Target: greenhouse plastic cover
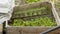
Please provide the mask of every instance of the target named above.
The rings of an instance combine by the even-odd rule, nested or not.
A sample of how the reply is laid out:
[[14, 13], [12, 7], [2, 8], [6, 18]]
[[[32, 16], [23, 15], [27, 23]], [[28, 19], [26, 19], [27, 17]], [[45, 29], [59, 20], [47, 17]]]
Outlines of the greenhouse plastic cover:
[[15, 5], [15, 4], [14, 0], [0, 0], [0, 24], [1, 24], [5, 21], [10, 19], [13, 9]]

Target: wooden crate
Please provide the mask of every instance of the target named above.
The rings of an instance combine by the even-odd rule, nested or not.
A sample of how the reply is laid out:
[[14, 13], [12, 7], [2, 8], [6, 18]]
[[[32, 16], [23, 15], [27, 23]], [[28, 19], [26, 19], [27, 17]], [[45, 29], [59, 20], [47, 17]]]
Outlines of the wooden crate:
[[[20, 26], [19, 27], [18, 26], [17, 27], [16, 26], [9, 26], [9, 24], [7, 24], [8, 26], [6, 30], [6, 34], [40, 34], [41, 32], [45, 31], [51, 28], [50, 27], [20, 27]], [[31, 7], [32, 6], [33, 7], [33, 6], [36, 6], [36, 5], [39, 6], [40, 5], [40, 3], [35, 3], [36, 4], [32, 3], [32, 4], [25, 4], [25, 5], [17, 6], [14, 8], [14, 11], [20, 10], [21, 8], [20, 7], [23, 7], [22, 9], [24, 8], [25, 10], [27, 7]], [[57, 23], [58, 23], [58, 20], [60, 20], [57, 18], [57, 15], [55, 14], [55, 11], [51, 5], [50, 8], [52, 9], [52, 12], [54, 16]], [[47, 2], [49, 4], [49, 2]], [[34, 5], [32, 6], [32, 5]], [[54, 28], [52, 27], [52, 28]], [[25, 8], [24, 7], [25, 7]]]

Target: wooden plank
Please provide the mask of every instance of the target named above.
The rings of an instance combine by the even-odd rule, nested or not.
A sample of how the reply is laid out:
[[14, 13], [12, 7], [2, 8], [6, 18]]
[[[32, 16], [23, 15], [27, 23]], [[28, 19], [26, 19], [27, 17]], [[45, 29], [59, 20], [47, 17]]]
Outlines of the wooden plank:
[[6, 34], [38, 34], [50, 28], [51, 27], [7, 27], [7, 29]]
[[0, 34], [2, 34], [3, 28], [3, 24], [0, 24]]

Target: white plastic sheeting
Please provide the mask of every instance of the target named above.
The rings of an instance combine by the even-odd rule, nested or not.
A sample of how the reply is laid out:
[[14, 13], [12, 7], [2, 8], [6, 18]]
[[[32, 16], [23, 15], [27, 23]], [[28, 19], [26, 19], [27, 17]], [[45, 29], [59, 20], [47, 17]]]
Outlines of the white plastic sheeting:
[[4, 21], [9, 20], [13, 11], [13, 9], [15, 5], [15, 0], [0, 0], [0, 23], [1, 25]]

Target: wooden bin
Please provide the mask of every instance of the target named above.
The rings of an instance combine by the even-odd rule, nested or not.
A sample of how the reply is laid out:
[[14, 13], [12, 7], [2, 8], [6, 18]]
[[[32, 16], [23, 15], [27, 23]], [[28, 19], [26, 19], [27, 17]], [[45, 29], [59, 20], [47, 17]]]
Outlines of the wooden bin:
[[[36, 27], [32, 27], [32, 26], [29, 27], [29, 26], [27, 27], [27, 26], [20, 26], [18, 27], [18, 26], [11, 26], [7, 23], [6, 30], [8, 30], [6, 31], [7, 34], [12, 34], [13, 33], [13, 34], [40, 34], [40, 32], [42, 32], [52, 27], [47, 27], [47, 26], [46, 27], [41, 27], [39, 26], [39, 27], [36, 26]], [[50, 2], [37, 2], [37, 3], [32, 3], [32, 4], [24, 4], [24, 5], [17, 6], [14, 8], [14, 12], [13, 12], [14, 13], [14, 12], [16, 12], [21, 10], [26, 10], [31, 8], [34, 8], [35, 7], [36, 8], [38, 6], [38, 7], [48, 6], [48, 8], [52, 10], [53, 17], [55, 18], [55, 20], [57, 19], [56, 14], [54, 13], [54, 10], [51, 3]], [[19, 17], [14, 17], [14, 14], [13, 13], [12, 20], [13, 18], [23, 18], [19, 16]], [[56, 21], [56, 23], [59, 23]], [[44, 3], [44, 4], [43, 4]], [[53, 9], [53, 10], [52, 9]], [[16, 15], [15, 15], [16, 16]], [[55, 15], [55, 16], [54, 15]], [[23, 17], [24, 18], [24, 17]], [[11, 21], [11, 20], [10, 21]], [[58, 24], [57, 25], [58, 25]]]

